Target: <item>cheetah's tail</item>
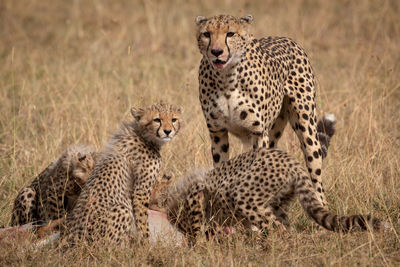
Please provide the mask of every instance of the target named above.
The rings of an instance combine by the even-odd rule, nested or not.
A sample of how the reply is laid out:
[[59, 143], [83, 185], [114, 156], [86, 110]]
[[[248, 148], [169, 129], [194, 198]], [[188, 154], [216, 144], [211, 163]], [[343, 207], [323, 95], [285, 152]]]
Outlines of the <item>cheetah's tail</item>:
[[341, 216], [333, 214], [323, 207], [320, 203], [313, 187], [307, 173], [303, 173], [300, 179], [297, 183], [295, 191], [303, 208], [307, 213], [310, 217], [314, 219], [316, 223], [327, 229], [332, 231], [347, 232], [351, 230], [365, 230], [369, 229], [374, 230], [379, 230], [382, 224], [380, 220], [369, 215], [363, 215]]
[[323, 159], [327, 156], [329, 144], [330, 144], [330, 140], [335, 133], [336, 129], [335, 127], [336, 125], [336, 118], [334, 114], [325, 114], [322, 119], [318, 121], [317, 126], [317, 133], [318, 137], [321, 147], [322, 153], [322, 157]]

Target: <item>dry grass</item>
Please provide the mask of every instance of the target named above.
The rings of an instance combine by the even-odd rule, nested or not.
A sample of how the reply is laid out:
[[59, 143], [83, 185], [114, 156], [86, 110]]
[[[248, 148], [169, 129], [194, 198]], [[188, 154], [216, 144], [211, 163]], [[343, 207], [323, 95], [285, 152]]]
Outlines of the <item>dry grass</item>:
[[[211, 164], [208, 135], [198, 102], [197, 83], [197, 70], [200, 58], [194, 39], [194, 17], [199, 14], [208, 16], [220, 13], [239, 15], [254, 14], [254, 34], [259, 37], [270, 35], [290, 36], [299, 42], [309, 52], [318, 80], [318, 99], [319, 113], [334, 112], [338, 119], [338, 132], [333, 140], [323, 173], [331, 209], [342, 214], [359, 213], [372, 213], [388, 220], [394, 229], [383, 233], [360, 233], [343, 235], [324, 231], [312, 231], [313, 224], [295, 204], [291, 215], [294, 231], [284, 236], [274, 233], [268, 237], [268, 250], [257, 249], [253, 240], [238, 235], [234, 240], [219, 245], [203, 242], [191, 249], [170, 248], [159, 245], [150, 249], [138, 246], [133, 249], [99, 249], [87, 248], [64, 255], [51, 248], [21, 252], [30, 245], [25, 242], [0, 245], [0, 265], [138, 265], [147, 264], [154, 265], [221, 266], [236, 265], [398, 265], [400, 261], [400, 61], [400, 5], [398, 1], [277, 1], [273, 0], [251, 1], [126, 1], [89, 1], [2, 0], [0, 7], [0, 224], [8, 225], [13, 200], [19, 189], [69, 145], [76, 143], [92, 144], [99, 149], [121, 120], [129, 117], [129, 107], [145, 105], [161, 99], [184, 106], [186, 124], [179, 137], [165, 148], [163, 153], [167, 170], [179, 177], [192, 168]], [[302, 159], [297, 140], [289, 127], [279, 145]], [[235, 151], [240, 152], [242, 147], [236, 142]]]

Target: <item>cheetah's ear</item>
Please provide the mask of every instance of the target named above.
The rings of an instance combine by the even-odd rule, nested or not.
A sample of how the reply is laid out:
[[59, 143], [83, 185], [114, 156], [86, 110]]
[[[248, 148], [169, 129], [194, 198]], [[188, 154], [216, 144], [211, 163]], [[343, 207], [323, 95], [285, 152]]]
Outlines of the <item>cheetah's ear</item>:
[[198, 26], [207, 21], [207, 18], [203, 16], [197, 16], [195, 20], [196, 25]]
[[241, 20], [249, 24], [251, 24], [253, 20], [253, 16], [249, 14], [250, 15], [247, 15], [243, 17], [240, 18]]
[[180, 115], [181, 113], [182, 115], [184, 110], [183, 107], [179, 106], [178, 105], [176, 109], [178, 113], [179, 111]]
[[87, 156], [87, 155], [80, 152], [79, 151], [77, 156], [79, 161], [81, 162], [85, 160]]
[[143, 114], [144, 110], [142, 108], [138, 108], [132, 107], [131, 109], [131, 113], [135, 120], [138, 121], [140, 120]]

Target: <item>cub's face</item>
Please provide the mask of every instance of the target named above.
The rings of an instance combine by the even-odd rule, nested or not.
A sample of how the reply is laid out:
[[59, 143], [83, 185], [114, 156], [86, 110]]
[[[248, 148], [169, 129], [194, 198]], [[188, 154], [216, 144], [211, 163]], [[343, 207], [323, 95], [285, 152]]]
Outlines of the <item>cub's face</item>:
[[249, 42], [251, 35], [249, 32], [249, 26], [254, 18], [250, 15], [241, 18], [237, 18], [229, 15], [219, 15], [211, 18], [207, 18], [200, 16], [196, 17], [197, 31], [197, 39], [199, 50], [216, 70], [222, 70], [231, 65], [233, 65], [240, 61], [240, 60], [245, 48]]
[[165, 174], [160, 178], [158, 179], [152, 190], [150, 200], [150, 209], [162, 211], [164, 211], [164, 205], [163, 205], [167, 198], [167, 190], [171, 183], [171, 176], [165, 175]]
[[131, 112], [137, 123], [140, 129], [142, 136], [147, 140], [156, 144], [160, 145], [160, 146], [173, 139], [180, 129], [182, 120], [182, 108], [175, 106], [163, 103], [158, 103], [146, 108], [132, 108]]
[[52, 179], [59, 181], [66, 182], [63, 186], [65, 195], [70, 197], [74, 195], [79, 194], [81, 189], [87, 181], [91, 174], [95, 166], [99, 153], [95, 151], [90, 147], [82, 146], [71, 146], [58, 158], [56, 162], [52, 164], [51, 171]]
[[81, 187], [86, 183], [88, 179], [94, 168], [98, 154], [97, 152], [93, 152], [88, 153], [78, 152], [76, 156], [75, 160], [72, 164], [73, 170], [72, 174], [74, 178], [76, 183]]

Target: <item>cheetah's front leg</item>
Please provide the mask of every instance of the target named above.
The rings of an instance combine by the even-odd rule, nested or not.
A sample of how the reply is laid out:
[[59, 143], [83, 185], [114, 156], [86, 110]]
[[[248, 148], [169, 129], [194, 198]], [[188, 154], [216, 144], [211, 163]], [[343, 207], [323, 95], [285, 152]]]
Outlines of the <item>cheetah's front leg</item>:
[[145, 195], [150, 194], [150, 192], [146, 193], [140, 192], [136, 192], [134, 196], [133, 203], [133, 212], [135, 220], [135, 223], [138, 235], [139, 240], [143, 241], [144, 240], [148, 240], [150, 236], [149, 232], [148, 217], [147, 212], [150, 200], [150, 197], [146, 197]]
[[214, 167], [215, 167], [219, 166], [222, 162], [230, 160], [229, 159], [229, 148], [228, 131], [226, 130], [214, 131], [210, 129], [209, 128], [210, 133], [211, 143], [211, 150], [213, 159]]
[[260, 136], [256, 135], [253, 135], [252, 142], [253, 140], [253, 149], [261, 148], [265, 148], [268, 147], [269, 141], [269, 137], [267, 132], [265, 130]]
[[156, 181], [157, 177], [156, 175], [143, 175], [149, 172], [142, 170], [142, 178], [137, 180], [136, 185], [133, 192], [133, 199], [132, 201], [134, 218], [139, 240], [144, 241], [144, 240], [148, 241], [150, 236], [148, 220], [148, 209], [150, 201], [151, 195], [151, 191]]

